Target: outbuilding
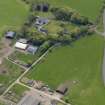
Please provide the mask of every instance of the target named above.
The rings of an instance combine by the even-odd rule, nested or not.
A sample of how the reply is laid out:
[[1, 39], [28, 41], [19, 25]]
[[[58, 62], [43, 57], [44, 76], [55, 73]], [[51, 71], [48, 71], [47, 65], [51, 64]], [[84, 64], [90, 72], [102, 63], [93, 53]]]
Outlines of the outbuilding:
[[17, 42], [16, 41], [15, 48], [23, 50], [26, 50], [28, 46], [28, 44], [20, 43], [21, 42]]
[[60, 94], [64, 95], [68, 90], [67, 86], [65, 84], [61, 84], [56, 90], [56, 92], [60, 93]]
[[11, 31], [8, 31], [5, 36], [6, 38], [13, 39], [15, 36], [15, 32]]
[[27, 53], [28, 52], [34, 55], [36, 52], [38, 48], [38, 47], [30, 45], [29, 45], [27, 49]]

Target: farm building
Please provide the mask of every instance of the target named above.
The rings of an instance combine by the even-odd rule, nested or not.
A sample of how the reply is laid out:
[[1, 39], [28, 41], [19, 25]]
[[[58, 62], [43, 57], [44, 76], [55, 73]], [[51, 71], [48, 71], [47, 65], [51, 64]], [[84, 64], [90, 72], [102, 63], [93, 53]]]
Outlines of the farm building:
[[56, 92], [57, 92], [64, 95], [67, 91], [68, 89], [66, 85], [62, 84], [57, 88]]
[[35, 54], [38, 48], [39, 47], [37, 47], [30, 45], [29, 45], [27, 49], [27, 53], [28, 52], [32, 54]]
[[26, 50], [28, 46], [28, 44], [20, 43], [21, 42], [17, 42], [16, 41], [15, 48], [23, 50]]
[[11, 31], [8, 31], [5, 36], [6, 38], [13, 39], [15, 36], [15, 32]]
[[16, 42], [15, 47], [15, 48], [23, 50], [26, 50], [28, 46], [27, 41], [26, 39], [20, 39]]

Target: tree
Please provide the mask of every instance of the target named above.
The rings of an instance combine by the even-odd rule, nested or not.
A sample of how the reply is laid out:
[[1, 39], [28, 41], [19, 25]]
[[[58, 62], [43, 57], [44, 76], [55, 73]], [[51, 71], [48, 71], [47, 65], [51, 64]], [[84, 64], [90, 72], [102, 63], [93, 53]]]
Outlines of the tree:
[[72, 9], [66, 8], [61, 8], [57, 9], [56, 7], [55, 11], [56, 10], [55, 12], [53, 8], [53, 13], [56, 19], [59, 20], [66, 21], [70, 21], [70, 19], [73, 13]]
[[75, 28], [71, 33], [71, 38], [74, 40], [78, 39], [80, 36], [79, 37], [80, 33], [80, 28]]
[[71, 22], [72, 22], [79, 25], [87, 25], [89, 22], [88, 18], [87, 18], [83, 16], [79, 16], [81, 15], [77, 12], [75, 12], [71, 17]]

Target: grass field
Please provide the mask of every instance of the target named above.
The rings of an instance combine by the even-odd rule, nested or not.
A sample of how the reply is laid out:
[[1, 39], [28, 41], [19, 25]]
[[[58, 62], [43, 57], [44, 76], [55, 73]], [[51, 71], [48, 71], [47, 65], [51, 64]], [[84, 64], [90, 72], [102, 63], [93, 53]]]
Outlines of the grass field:
[[9, 87], [7, 86], [9, 85], [14, 81], [18, 78], [16, 77], [20, 77], [19, 76], [23, 71], [21, 68], [16, 65], [15, 65], [10, 62], [6, 60], [5, 59], [3, 63], [0, 67], [0, 85], [1, 83], [0, 87], [1, 85], [0, 90], [0, 95], [5, 89], [5, 88]]
[[22, 4], [21, 0], [0, 0], [0, 33], [6, 28], [10, 27], [17, 28], [24, 22], [26, 17], [27, 17], [28, 13], [28, 6], [26, 6], [23, 2]]
[[27, 74], [27, 77], [32, 79], [41, 80], [43, 81], [51, 87], [54, 88], [56, 88], [61, 84], [68, 80], [71, 81], [75, 80], [78, 81], [77, 84], [76, 84], [71, 87], [70, 86], [70, 91], [67, 96], [68, 98], [69, 96], [70, 102], [74, 105], [104, 105], [105, 103], [105, 89], [103, 85], [101, 74], [101, 69], [103, 53], [104, 43], [103, 39], [100, 36], [94, 35], [93, 36], [87, 37], [80, 40], [74, 43], [73, 45], [69, 46], [60, 47], [60, 48], [53, 50], [53, 52], [49, 54], [47, 58], [43, 60], [45, 61], [44, 62], [37, 65], [32, 71]]
[[47, 1], [54, 5], [58, 6], [62, 6], [62, 7], [66, 6], [67, 8], [67, 6], [75, 9], [81, 13], [83, 15], [88, 17], [92, 20], [95, 20], [98, 14], [99, 14], [99, 10], [101, 6], [102, 2], [102, 0], [55, 0], [57, 1], [53, 0], [44, 0], [42, 1]]

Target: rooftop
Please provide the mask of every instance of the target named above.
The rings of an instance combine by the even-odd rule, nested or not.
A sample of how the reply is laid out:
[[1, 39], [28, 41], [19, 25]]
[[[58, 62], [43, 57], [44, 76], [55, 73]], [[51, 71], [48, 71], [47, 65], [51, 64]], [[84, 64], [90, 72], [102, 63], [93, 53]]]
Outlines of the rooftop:
[[6, 37], [9, 38], [13, 38], [15, 36], [15, 32], [11, 31], [9, 31], [6, 33]]

